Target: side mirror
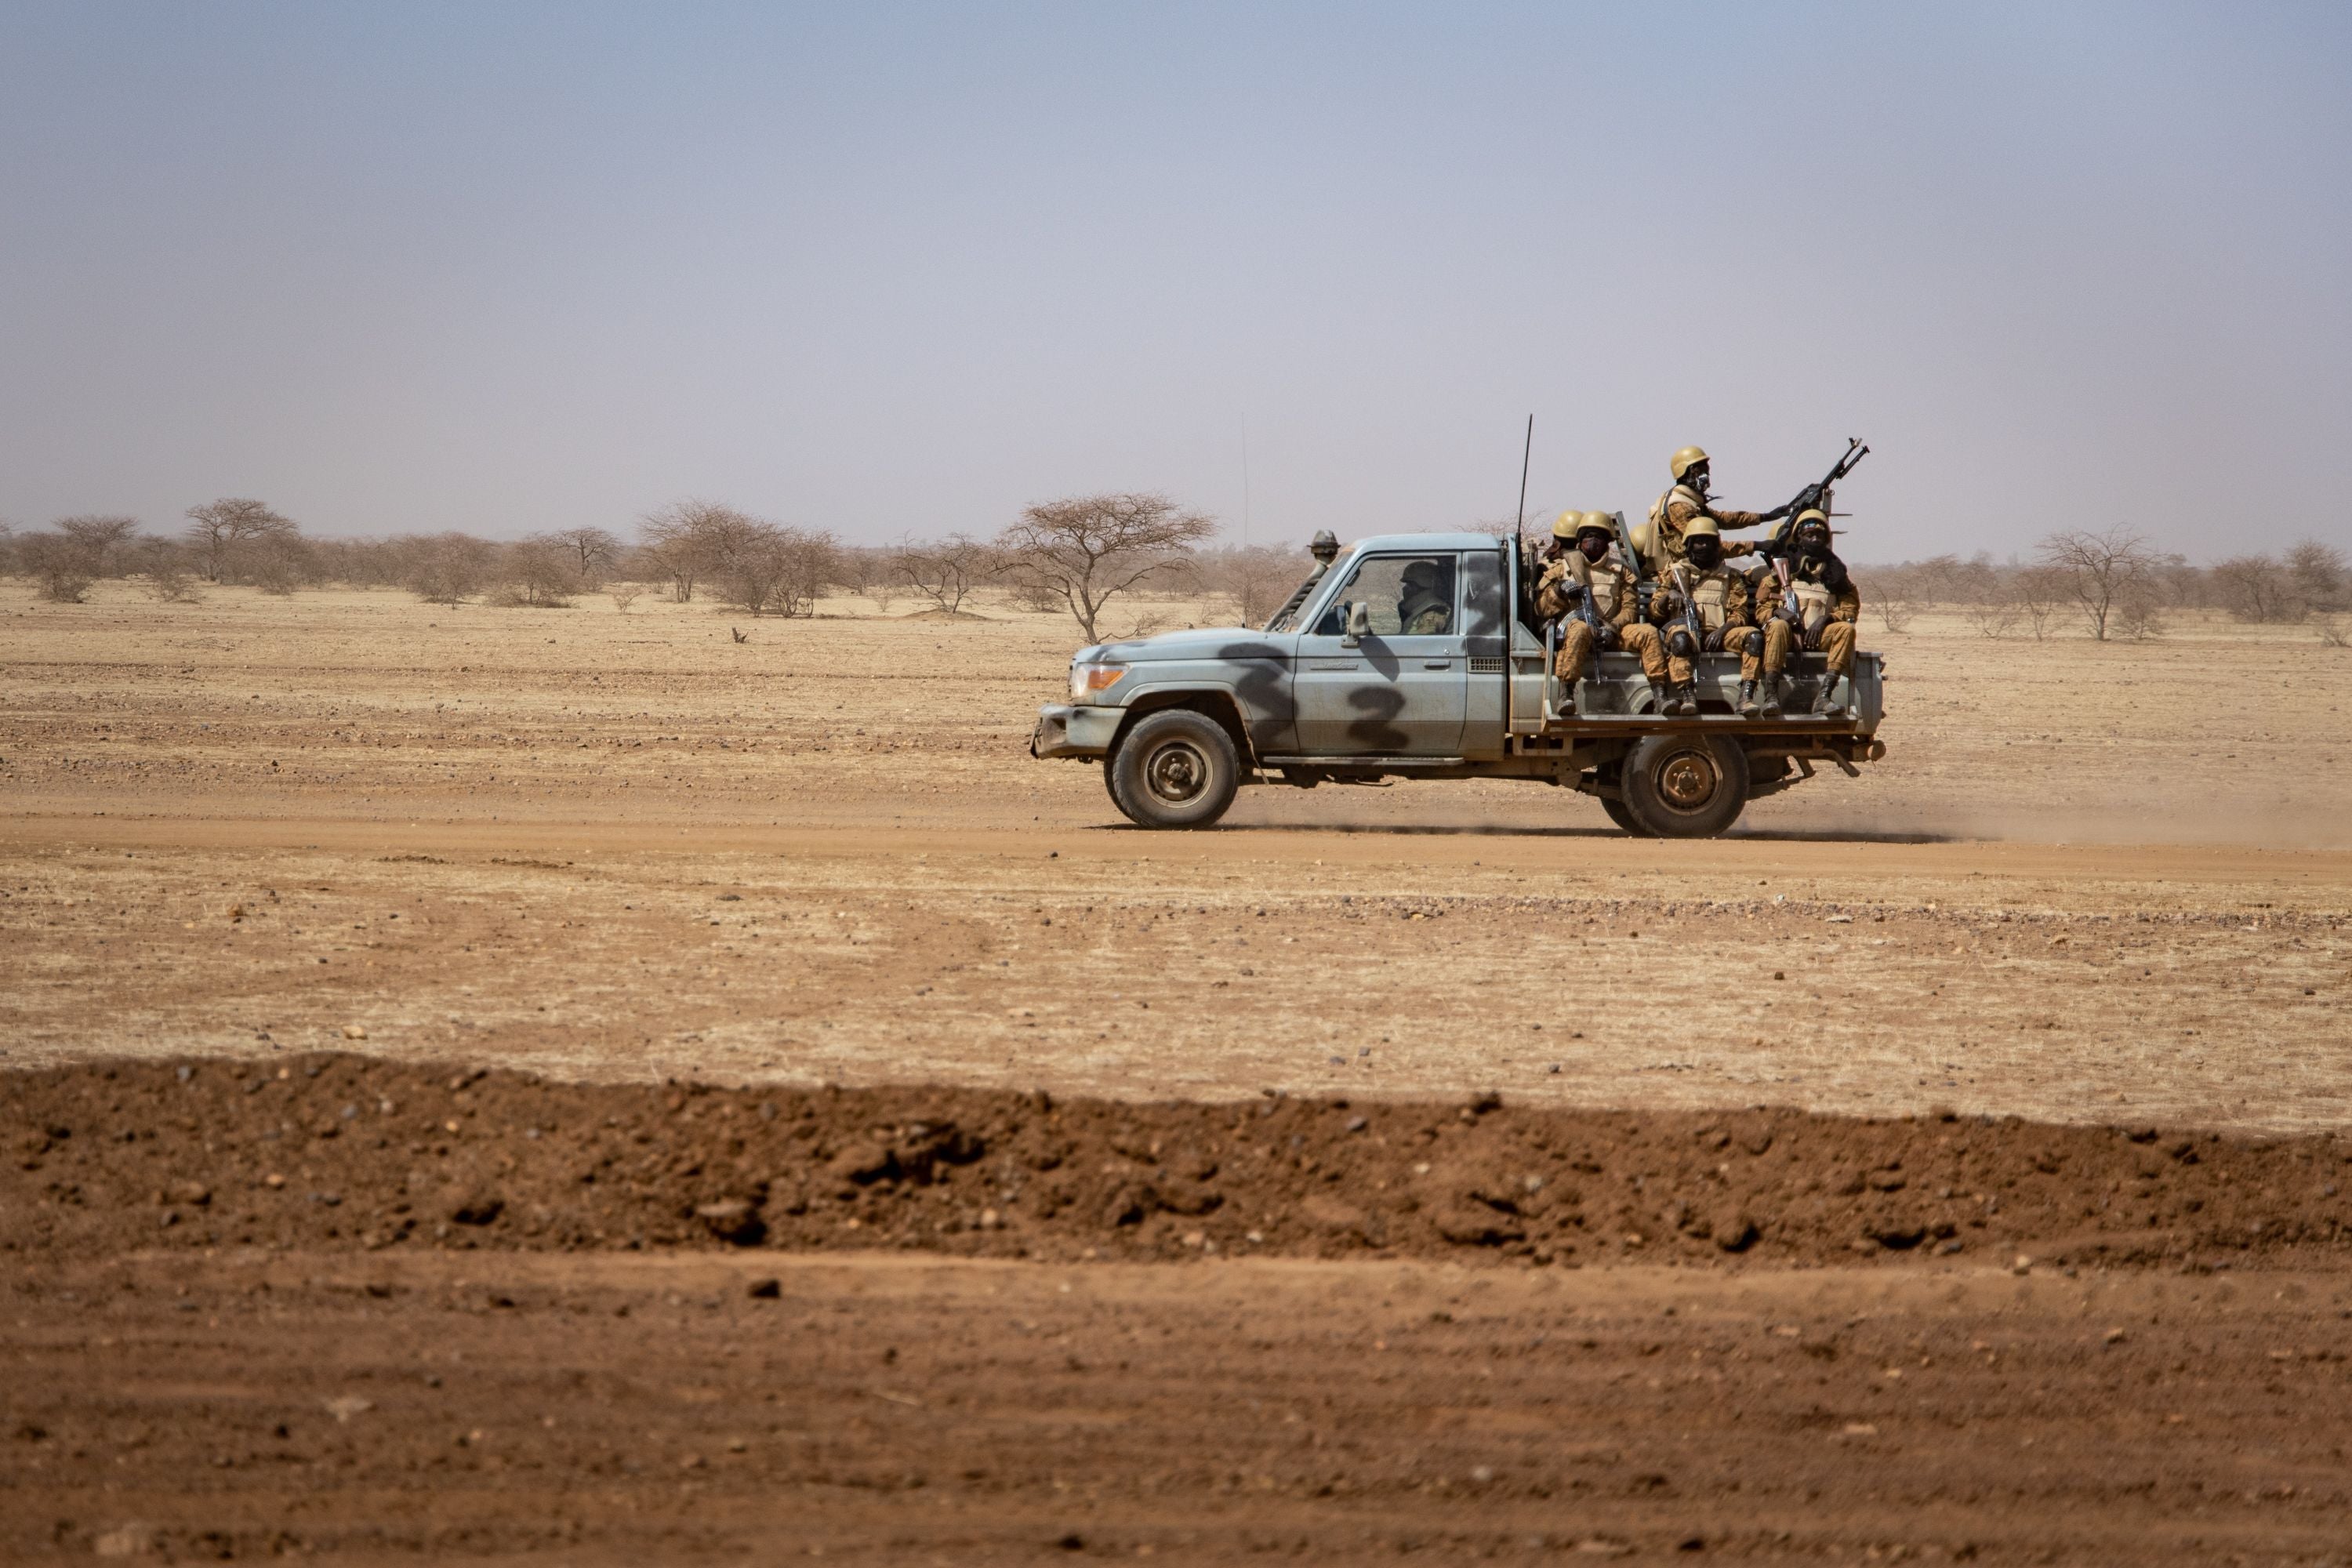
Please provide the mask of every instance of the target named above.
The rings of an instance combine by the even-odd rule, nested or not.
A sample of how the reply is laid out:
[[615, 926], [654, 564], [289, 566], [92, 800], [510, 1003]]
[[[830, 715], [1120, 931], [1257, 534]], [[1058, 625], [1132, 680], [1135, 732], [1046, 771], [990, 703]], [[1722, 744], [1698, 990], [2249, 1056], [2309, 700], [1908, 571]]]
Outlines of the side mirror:
[[1341, 639], [1341, 646], [1347, 647], [1358, 647], [1362, 637], [1370, 632], [1370, 605], [1362, 601], [1350, 604], [1348, 611], [1346, 633]]

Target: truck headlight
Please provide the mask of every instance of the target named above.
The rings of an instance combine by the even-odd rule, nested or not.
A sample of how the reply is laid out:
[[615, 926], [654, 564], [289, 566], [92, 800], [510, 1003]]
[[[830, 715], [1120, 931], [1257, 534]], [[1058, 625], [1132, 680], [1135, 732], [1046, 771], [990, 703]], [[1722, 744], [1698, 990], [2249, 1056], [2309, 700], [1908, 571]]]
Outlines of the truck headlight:
[[1126, 666], [1112, 664], [1081, 663], [1071, 666], [1069, 691], [1073, 700], [1084, 700], [1093, 694], [1110, 689], [1128, 673]]

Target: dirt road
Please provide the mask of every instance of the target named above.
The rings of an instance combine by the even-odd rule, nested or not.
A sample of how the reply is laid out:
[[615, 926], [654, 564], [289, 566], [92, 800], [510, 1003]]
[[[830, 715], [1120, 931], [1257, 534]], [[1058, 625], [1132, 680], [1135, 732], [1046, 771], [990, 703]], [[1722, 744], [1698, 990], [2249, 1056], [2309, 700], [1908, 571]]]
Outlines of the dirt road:
[[1592, 803], [1520, 784], [1252, 794], [1215, 835], [1148, 836], [1118, 826], [1094, 772], [1021, 757], [1029, 710], [1056, 689], [1068, 636], [1048, 621], [756, 623], [740, 644], [704, 605], [549, 615], [421, 606], [383, 593], [38, 607], [0, 586], [0, 1558], [264, 1555], [607, 1562], [796, 1554], [871, 1562], [1721, 1556], [1801, 1561], [2345, 1562], [2347, 1127], [2352, 1126], [2352, 668], [2216, 625], [2154, 647], [1988, 645], [1955, 619], [1895, 637], [1888, 764], [1760, 803], [1734, 838], [1661, 846], [1609, 834]]

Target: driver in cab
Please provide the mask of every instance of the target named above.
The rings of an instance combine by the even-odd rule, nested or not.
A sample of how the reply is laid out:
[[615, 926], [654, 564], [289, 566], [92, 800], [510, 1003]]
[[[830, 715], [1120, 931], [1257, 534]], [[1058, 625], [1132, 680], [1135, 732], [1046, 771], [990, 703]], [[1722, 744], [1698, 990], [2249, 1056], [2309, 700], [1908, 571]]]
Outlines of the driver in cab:
[[1398, 610], [1401, 635], [1443, 635], [1450, 630], [1454, 595], [1451, 575], [1435, 562], [1423, 560], [1412, 562], [1402, 573]]

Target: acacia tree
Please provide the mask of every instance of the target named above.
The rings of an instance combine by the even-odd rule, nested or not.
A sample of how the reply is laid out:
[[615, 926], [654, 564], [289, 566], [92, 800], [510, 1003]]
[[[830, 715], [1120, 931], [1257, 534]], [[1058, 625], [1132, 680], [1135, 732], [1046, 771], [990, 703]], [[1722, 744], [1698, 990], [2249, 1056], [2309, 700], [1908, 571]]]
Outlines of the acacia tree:
[[950, 614], [959, 611], [964, 599], [1000, 567], [993, 547], [960, 531], [940, 541], [902, 540], [893, 552], [891, 565], [895, 579]]
[[1099, 641], [1098, 622], [1108, 604], [1182, 561], [1192, 548], [1213, 536], [1214, 521], [1202, 514], [1182, 510], [1168, 497], [1147, 493], [1122, 493], [1073, 498], [1032, 505], [995, 542], [1017, 587], [1069, 608], [1088, 642]]
[[565, 553], [576, 568], [577, 583], [590, 591], [602, 585], [620, 561], [621, 541], [610, 531], [597, 527], [577, 527], [532, 536], [532, 541]]
[[299, 536], [298, 525], [257, 500], [230, 498], [190, 508], [185, 515], [191, 520], [184, 534], [196, 550], [208, 580], [217, 584], [238, 547], [264, 540], [288, 540]]
[[2153, 608], [2155, 574], [2161, 561], [2142, 534], [2121, 523], [2096, 533], [2086, 530], [2065, 531], [2047, 536], [2038, 547], [2037, 560], [2058, 574], [2067, 595], [2080, 609], [2095, 640], [2106, 640], [2119, 608], [2136, 605]]

